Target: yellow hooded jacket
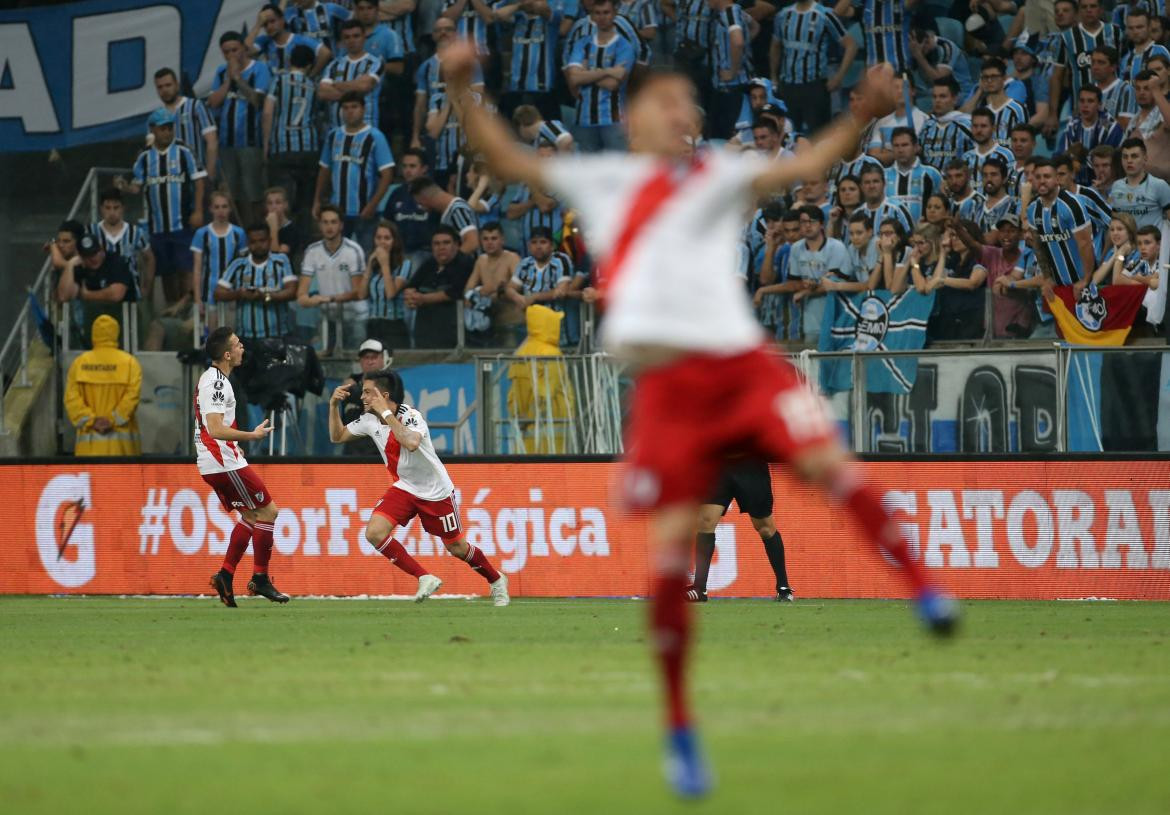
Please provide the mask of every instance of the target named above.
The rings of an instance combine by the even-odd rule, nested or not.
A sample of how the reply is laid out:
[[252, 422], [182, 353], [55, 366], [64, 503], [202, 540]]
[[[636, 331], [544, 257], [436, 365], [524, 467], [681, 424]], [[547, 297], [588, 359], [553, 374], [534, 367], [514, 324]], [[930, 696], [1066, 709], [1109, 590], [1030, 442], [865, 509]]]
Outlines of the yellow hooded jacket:
[[[141, 441], [135, 414], [140, 398], [142, 375], [140, 364], [132, 355], [118, 348], [120, 329], [118, 321], [111, 316], [101, 315], [94, 320], [91, 331], [93, 349], [80, 355], [69, 368], [64, 396], [66, 411], [77, 432], [75, 456], [126, 456], [141, 454]], [[112, 421], [113, 429], [107, 434], [98, 433], [93, 424], [99, 417]]]
[[[525, 452], [529, 454], [566, 453], [567, 424], [550, 424], [549, 420], [565, 420], [573, 418], [574, 394], [563, 360], [546, 362], [514, 362], [509, 366], [508, 375], [510, 382], [508, 405], [511, 417], [525, 425], [523, 440]], [[528, 337], [515, 351], [516, 356], [541, 357], [562, 357], [559, 342], [563, 314], [538, 304], [527, 307], [526, 314]]]

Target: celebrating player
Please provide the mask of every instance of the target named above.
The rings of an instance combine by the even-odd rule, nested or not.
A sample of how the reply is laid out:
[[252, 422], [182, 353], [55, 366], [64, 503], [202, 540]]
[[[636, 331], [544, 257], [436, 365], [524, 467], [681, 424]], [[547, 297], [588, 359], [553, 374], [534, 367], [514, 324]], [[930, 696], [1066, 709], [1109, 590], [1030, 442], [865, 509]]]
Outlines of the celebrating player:
[[273, 545], [273, 526], [279, 511], [263, 481], [248, 464], [238, 442], [264, 439], [271, 431], [267, 418], [251, 432], [237, 429], [236, 416], [237, 404], [229, 377], [231, 371], [242, 364], [245, 348], [232, 328], [224, 326], [211, 331], [206, 342], [206, 352], [213, 364], [201, 375], [197, 387], [194, 408], [196, 424], [194, 438], [199, 472], [204, 480], [213, 488], [227, 513], [239, 510], [241, 518], [231, 533], [227, 552], [220, 570], [210, 580], [224, 606], [236, 608], [233, 586], [234, 571], [251, 541], [253, 546], [254, 573], [247, 587], [249, 592], [279, 603], [288, 603], [289, 597], [276, 589], [267, 572]]
[[748, 514], [753, 527], [762, 540], [767, 558], [775, 576], [776, 600], [780, 602], [792, 602], [794, 598], [787, 575], [783, 540], [776, 526], [773, 514], [773, 489], [768, 463], [756, 459], [737, 458], [729, 462], [714, 491], [707, 496], [699, 511], [699, 529], [695, 543], [695, 569], [693, 581], [686, 589], [686, 599], [690, 602], [706, 602], [709, 572], [716, 546], [716, 529], [721, 518], [727, 511], [733, 499], [741, 512]]
[[366, 373], [363, 377], [361, 399], [366, 412], [346, 426], [341, 423], [340, 408], [350, 392], [347, 386], [337, 387], [330, 398], [329, 424], [331, 442], [345, 443], [362, 436], [369, 436], [378, 448], [392, 479], [391, 486], [375, 506], [365, 532], [367, 541], [399, 568], [418, 579], [415, 601], [421, 602], [438, 590], [442, 581], [419, 564], [394, 537], [395, 528], [406, 524], [417, 514], [424, 530], [440, 538], [449, 553], [466, 562], [489, 583], [494, 606], [507, 606], [510, 601], [507, 589], [507, 578], [496, 570], [481, 550], [470, 544], [464, 536], [453, 484], [436, 453], [425, 421], [418, 411], [404, 404], [404, 387], [397, 374], [389, 370]]
[[914, 560], [898, 523], [852, 463], [823, 404], [789, 363], [769, 352], [736, 269], [738, 239], [752, 202], [828, 170], [838, 160], [853, 153], [866, 122], [893, 112], [898, 87], [889, 64], [870, 68], [852, 108], [793, 159], [769, 160], [756, 154], [709, 151], [687, 160], [700, 127], [695, 87], [682, 73], [650, 74], [629, 98], [626, 118], [632, 155], [609, 153], [541, 158], [516, 144], [503, 121], [475, 103], [469, 87], [476, 62], [474, 49], [463, 41], [446, 45], [441, 60], [472, 146], [486, 156], [494, 177], [550, 191], [579, 211], [591, 244], [601, 259], [597, 281], [606, 304], [603, 344], [639, 367], [627, 443], [626, 500], [650, 512], [654, 574], [650, 624], [668, 700], [668, 778], [681, 796], [704, 795], [710, 783], [684, 692], [684, 666], [690, 638], [689, 612], [685, 598], [687, 565], [698, 511], [726, 457], [741, 453], [790, 464], [801, 477], [824, 488], [850, 512], [872, 542], [900, 564], [916, 595], [918, 611], [932, 630], [949, 632], [958, 617], [954, 602], [929, 586], [923, 568]]

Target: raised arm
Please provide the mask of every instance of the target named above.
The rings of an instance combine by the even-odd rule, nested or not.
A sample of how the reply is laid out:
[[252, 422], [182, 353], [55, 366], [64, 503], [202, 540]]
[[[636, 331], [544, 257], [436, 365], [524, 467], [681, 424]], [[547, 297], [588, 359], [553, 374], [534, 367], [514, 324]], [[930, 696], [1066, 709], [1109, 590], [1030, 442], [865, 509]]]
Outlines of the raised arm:
[[341, 406], [348, 397], [349, 393], [348, 386], [343, 385], [336, 387], [329, 400], [329, 431], [331, 443], [344, 443], [359, 438], [351, 433], [343, 423], [340, 414]]
[[854, 111], [844, 115], [812, 139], [811, 147], [795, 156], [773, 162], [755, 178], [752, 188], [757, 197], [765, 197], [785, 188], [801, 179], [824, 174], [841, 159], [854, 153], [863, 129], [870, 120], [886, 115], [894, 110], [897, 93], [894, 74], [890, 64], [883, 63], [872, 67], [867, 71]]
[[504, 121], [471, 99], [471, 84], [476, 63], [476, 53], [473, 44], [460, 40], [446, 47], [443, 52], [442, 63], [449, 90], [459, 99], [456, 111], [471, 143], [485, 156], [493, 176], [504, 181], [525, 183], [531, 188], [543, 189], [547, 187], [541, 160], [534, 154], [516, 142]]

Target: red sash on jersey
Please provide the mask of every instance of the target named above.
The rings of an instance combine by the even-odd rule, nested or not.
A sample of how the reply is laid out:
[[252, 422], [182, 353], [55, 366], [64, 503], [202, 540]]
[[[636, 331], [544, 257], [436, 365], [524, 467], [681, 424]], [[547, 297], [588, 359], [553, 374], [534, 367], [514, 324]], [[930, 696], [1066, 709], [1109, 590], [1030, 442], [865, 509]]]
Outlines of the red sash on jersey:
[[707, 167], [702, 158], [697, 158], [687, 172], [679, 173], [676, 165], [666, 164], [653, 173], [635, 193], [625, 219], [625, 224], [614, 243], [612, 251], [599, 263], [597, 271], [598, 286], [604, 296], [622, 272], [629, 253], [636, 239], [641, 236], [650, 223], [658, 216], [666, 203], [672, 199], [683, 184]]

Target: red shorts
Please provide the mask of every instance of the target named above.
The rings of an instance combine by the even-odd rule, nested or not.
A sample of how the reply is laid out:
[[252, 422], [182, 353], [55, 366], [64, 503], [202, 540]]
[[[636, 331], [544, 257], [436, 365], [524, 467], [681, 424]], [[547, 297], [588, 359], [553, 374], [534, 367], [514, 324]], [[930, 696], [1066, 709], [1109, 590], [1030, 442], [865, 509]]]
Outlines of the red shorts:
[[420, 519], [421, 525], [426, 532], [438, 536], [446, 543], [459, 539], [463, 533], [459, 510], [453, 495], [441, 500], [424, 500], [398, 487], [390, 487], [375, 506], [373, 512], [382, 515], [398, 526], [405, 526], [416, 514]]
[[203, 480], [213, 488], [226, 511], [230, 513], [234, 510], [241, 511], [258, 509], [270, 503], [272, 498], [261, 478], [249, 465], [235, 471], [202, 475]]
[[635, 508], [651, 508], [706, 500], [728, 457], [747, 454], [770, 462], [786, 462], [805, 450], [837, 439], [837, 430], [822, 399], [815, 395], [794, 366], [761, 347], [733, 357], [692, 353], [666, 365], [646, 371], [637, 378], [626, 445], [627, 470], [624, 487], [626, 501]]

